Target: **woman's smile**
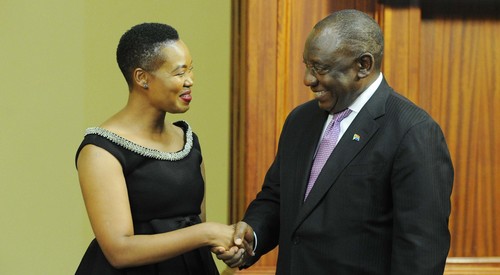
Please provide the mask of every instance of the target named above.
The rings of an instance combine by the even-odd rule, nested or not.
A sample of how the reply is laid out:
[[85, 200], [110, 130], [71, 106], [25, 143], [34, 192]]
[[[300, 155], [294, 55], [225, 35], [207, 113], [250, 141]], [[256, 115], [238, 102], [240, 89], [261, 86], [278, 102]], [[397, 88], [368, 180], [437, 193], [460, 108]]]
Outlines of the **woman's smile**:
[[185, 102], [188, 103], [190, 103], [192, 99], [191, 92], [190, 90], [187, 91], [181, 94], [180, 98]]

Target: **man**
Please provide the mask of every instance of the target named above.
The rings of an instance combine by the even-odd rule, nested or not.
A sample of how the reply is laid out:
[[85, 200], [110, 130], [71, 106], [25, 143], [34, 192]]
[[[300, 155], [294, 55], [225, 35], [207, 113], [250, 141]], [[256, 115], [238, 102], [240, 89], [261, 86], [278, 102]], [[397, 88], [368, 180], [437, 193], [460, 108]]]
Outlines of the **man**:
[[[453, 169], [446, 143], [439, 125], [424, 111], [391, 89], [380, 72], [383, 53], [383, 36], [380, 28], [371, 17], [357, 10], [343, 10], [330, 15], [316, 24], [306, 41], [303, 56], [306, 67], [304, 82], [314, 93], [316, 99], [299, 106], [290, 113], [283, 127], [275, 160], [268, 171], [261, 191], [248, 208], [242, 222], [236, 224], [235, 243], [241, 246], [242, 241], [255, 245], [255, 255], [244, 254], [244, 249], [233, 249], [217, 256], [229, 265], [247, 267], [255, 263], [263, 254], [280, 245], [276, 274], [378, 274], [382, 275], [423, 274], [442, 274], [450, 243], [448, 224], [453, 177]], [[324, 152], [322, 139], [330, 139], [330, 128], [335, 129], [335, 124], [339, 126], [334, 134], [333, 152]], [[316, 162], [322, 158], [328, 159], [324, 165]]]

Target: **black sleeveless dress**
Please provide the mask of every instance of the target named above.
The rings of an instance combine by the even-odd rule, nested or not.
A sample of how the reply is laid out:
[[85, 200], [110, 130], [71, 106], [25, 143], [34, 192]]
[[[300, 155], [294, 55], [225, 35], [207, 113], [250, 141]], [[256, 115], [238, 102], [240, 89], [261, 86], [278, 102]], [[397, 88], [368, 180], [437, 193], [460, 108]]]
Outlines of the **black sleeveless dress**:
[[[87, 129], [84, 139], [77, 151], [76, 159], [84, 145], [92, 144], [101, 147], [113, 155], [121, 164], [126, 181], [134, 226], [135, 235], [162, 233], [193, 225], [201, 222], [199, 217], [201, 204], [204, 194], [204, 184], [200, 168], [202, 157], [200, 145], [197, 137], [185, 121], [177, 121], [175, 125], [182, 128], [185, 134], [185, 142], [184, 147], [181, 151], [173, 153], [163, 152], [141, 146], [111, 132], [97, 127]], [[75, 274], [170, 274], [181, 275], [185, 274], [206, 275], [219, 274], [208, 247], [204, 247], [165, 261], [155, 264], [123, 269], [116, 269], [109, 264], [95, 238], [88, 248]]]

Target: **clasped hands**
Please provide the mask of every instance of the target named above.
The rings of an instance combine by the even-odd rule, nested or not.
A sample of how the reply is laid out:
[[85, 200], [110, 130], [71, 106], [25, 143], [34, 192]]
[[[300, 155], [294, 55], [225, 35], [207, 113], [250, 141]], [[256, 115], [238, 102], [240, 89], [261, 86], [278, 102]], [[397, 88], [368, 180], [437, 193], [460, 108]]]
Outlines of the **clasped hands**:
[[212, 253], [216, 255], [218, 259], [224, 261], [228, 266], [232, 268], [239, 267], [245, 264], [250, 257], [254, 256], [254, 233], [252, 228], [246, 222], [241, 221], [236, 224], [232, 225], [234, 229], [233, 242], [233, 246], [227, 249], [220, 246], [211, 248]]

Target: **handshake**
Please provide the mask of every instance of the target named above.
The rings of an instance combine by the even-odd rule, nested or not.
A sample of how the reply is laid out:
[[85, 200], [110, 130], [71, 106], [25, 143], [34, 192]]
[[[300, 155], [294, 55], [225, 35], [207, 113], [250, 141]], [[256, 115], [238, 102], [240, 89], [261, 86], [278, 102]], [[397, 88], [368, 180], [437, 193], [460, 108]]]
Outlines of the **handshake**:
[[212, 253], [216, 255], [218, 259], [224, 261], [230, 268], [240, 267], [244, 265], [250, 257], [254, 256], [254, 230], [246, 223], [241, 221], [236, 224], [230, 225], [226, 225], [215, 223], [205, 223], [212, 228], [209, 230], [212, 234], [210, 244]]

